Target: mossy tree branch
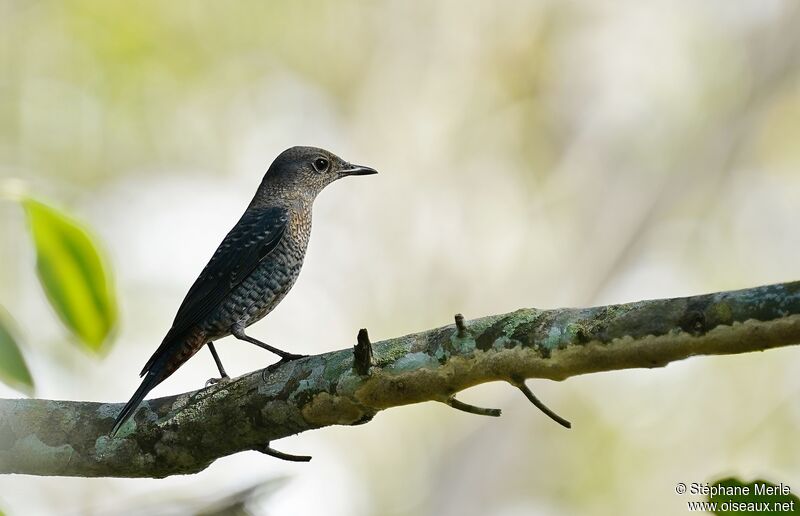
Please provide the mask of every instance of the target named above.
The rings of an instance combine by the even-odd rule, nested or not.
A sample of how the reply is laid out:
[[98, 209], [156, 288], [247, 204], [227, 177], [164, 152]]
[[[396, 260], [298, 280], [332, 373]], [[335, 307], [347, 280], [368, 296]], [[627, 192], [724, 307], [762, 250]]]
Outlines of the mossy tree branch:
[[734, 354], [800, 343], [800, 281], [715, 294], [580, 309], [526, 310], [468, 321], [458, 318], [458, 324], [375, 343], [370, 355], [365, 331], [359, 343], [361, 360], [354, 365], [353, 347], [278, 365], [227, 382], [185, 394], [146, 401], [114, 439], [107, 435], [122, 404], [40, 400], [36, 399], [0, 400], [0, 473], [79, 476], [158, 477], [199, 472], [218, 458], [249, 449], [280, 456], [268, 445], [273, 440], [333, 424], [348, 425], [365, 423], [382, 409], [426, 401], [438, 401], [471, 412], [495, 415], [494, 410], [468, 406], [454, 399], [456, 392], [484, 382], [505, 381], [520, 389], [528, 377], [562, 380], [575, 375], [628, 368], [657, 367], [695, 355]]

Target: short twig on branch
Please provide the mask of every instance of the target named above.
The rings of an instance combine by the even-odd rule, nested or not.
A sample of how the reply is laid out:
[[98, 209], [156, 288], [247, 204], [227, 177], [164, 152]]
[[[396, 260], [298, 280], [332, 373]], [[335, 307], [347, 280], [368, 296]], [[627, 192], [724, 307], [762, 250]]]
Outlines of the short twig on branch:
[[365, 331], [361, 332], [356, 347], [274, 365], [233, 380], [189, 393], [145, 401], [125, 428], [113, 439], [107, 435], [122, 404], [42, 400], [38, 399], [0, 400], [0, 473], [79, 476], [156, 477], [199, 472], [218, 458], [249, 449], [290, 460], [309, 459], [277, 452], [264, 443], [324, 426], [364, 424], [382, 409], [426, 401], [444, 401], [452, 407], [478, 414], [497, 415], [499, 411], [470, 406], [454, 399], [454, 393], [485, 382], [506, 381], [521, 389], [531, 402], [565, 427], [570, 424], [546, 408], [524, 384], [526, 378], [561, 380], [577, 375], [630, 368], [653, 368], [696, 355], [734, 354], [800, 343], [800, 281], [730, 292], [580, 309], [525, 310], [468, 321], [457, 317], [456, 324], [371, 344]]
[[357, 374], [362, 375], [367, 375], [373, 362], [373, 349], [366, 328], [359, 330], [357, 337], [357, 343], [354, 348], [354, 368]]
[[460, 339], [467, 338], [467, 330], [466, 326], [464, 322], [464, 317], [461, 313], [455, 314], [455, 323], [457, 331], [456, 336]]
[[278, 451], [274, 449], [268, 444], [263, 448], [256, 450], [266, 455], [283, 460], [291, 462], [308, 462], [312, 460], [312, 456], [306, 456], [294, 455]]
[[567, 420], [557, 414], [538, 399], [522, 379], [515, 379], [512, 383], [526, 396], [531, 403], [554, 421], [568, 429], [571, 428], [571, 423]]
[[479, 407], [462, 402], [458, 400], [453, 396], [446, 398], [444, 402], [451, 407], [458, 410], [473, 414], [486, 416], [497, 417], [501, 416], [501, 410], [499, 409], [487, 408]]

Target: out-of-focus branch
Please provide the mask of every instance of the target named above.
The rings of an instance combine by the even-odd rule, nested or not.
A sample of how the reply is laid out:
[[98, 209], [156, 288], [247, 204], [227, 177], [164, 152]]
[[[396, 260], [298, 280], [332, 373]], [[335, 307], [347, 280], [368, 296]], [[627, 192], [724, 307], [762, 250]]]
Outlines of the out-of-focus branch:
[[[626, 220], [635, 217], [635, 222], [622, 232], [619, 224], [608, 224], [616, 235], [623, 235], [617, 246], [609, 246], [610, 256], [602, 257], [592, 256], [592, 276], [584, 284], [582, 299], [594, 300], [640, 252], [645, 239], [649, 236], [654, 222], [660, 220], [666, 210], [674, 210], [675, 204], [680, 202], [682, 207], [693, 194], [697, 202], [697, 220], [705, 220], [718, 205], [706, 201], [710, 196], [723, 197], [724, 190], [737, 182], [729, 177], [738, 169], [737, 164], [751, 147], [748, 143], [756, 132], [765, 113], [772, 108], [775, 96], [795, 82], [800, 58], [800, 33], [792, 29], [800, 22], [800, 3], [789, 5], [784, 13], [772, 24], [766, 25], [747, 37], [752, 81], [745, 86], [732, 86], [733, 92], [739, 87], [746, 89], [728, 104], [719, 104], [720, 111], [691, 138], [693, 143], [680, 153], [670, 153], [672, 160], [668, 166], [669, 173], [659, 191], [654, 193], [651, 203], [638, 214], [624, 213]], [[688, 242], [702, 238], [703, 224], [696, 224], [695, 229], [687, 234]], [[624, 165], [613, 163], [608, 166], [613, 170]], [[686, 133], [685, 124], [680, 124], [681, 135]], [[595, 224], [589, 224], [590, 231], [595, 231]], [[669, 147], [674, 148], [676, 142], [669, 142]], [[585, 246], [586, 242], [580, 241], [579, 245]]]
[[146, 401], [114, 439], [107, 435], [122, 404], [40, 400], [0, 400], [0, 473], [79, 476], [158, 477], [199, 472], [218, 458], [248, 449], [268, 453], [271, 440], [334, 424], [347, 425], [365, 423], [382, 409], [426, 401], [438, 401], [469, 412], [497, 415], [494, 410], [472, 407], [454, 399], [455, 392], [490, 381], [505, 381], [522, 390], [526, 378], [562, 379], [581, 374], [630, 368], [657, 367], [695, 355], [743, 353], [800, 343], [800, 281], [728, 292], [581, 309], [524, 309], [508, 314], [481, 318], [393, 339], [371, 345], [364, 331], [359, 342], [361, 360], [355, 362], [352, 348], [279, 364], [222, 384], [184, 394]]

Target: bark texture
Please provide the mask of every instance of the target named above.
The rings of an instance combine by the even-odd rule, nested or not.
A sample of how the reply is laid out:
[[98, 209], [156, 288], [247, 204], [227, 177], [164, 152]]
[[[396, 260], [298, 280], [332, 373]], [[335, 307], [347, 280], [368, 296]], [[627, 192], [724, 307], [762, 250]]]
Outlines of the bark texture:
[[459, 409], [462, 404], [452, 397], [465, 388], [490, 381], [505, 381], [519, 388], [528, 377], [562, 380], [576, 375], [629, 368], [653, 368], [695, 355], [735, 354], [800, 343], [800, 281], [729, 292], [579, 309], [528, 309], [467, 321], [372, 344], [371, 353], [363, 347], [370, 344], [365, 332], [359, 340], [359, 361], [355, 364], [353, 348], [318, 355], [256, 371], [231, 381], [184, 394], [145, 401], [114, 439], [107, 435], [122, 404], [26, 399], [0, 400], [0, 473], [77, 476], [158, 477], [199, 472], [218, 458], [246, 450], [268, 451], [269, 441], [329, 425], [364, 424], [382, 409], [426, 401], [439, 401]]

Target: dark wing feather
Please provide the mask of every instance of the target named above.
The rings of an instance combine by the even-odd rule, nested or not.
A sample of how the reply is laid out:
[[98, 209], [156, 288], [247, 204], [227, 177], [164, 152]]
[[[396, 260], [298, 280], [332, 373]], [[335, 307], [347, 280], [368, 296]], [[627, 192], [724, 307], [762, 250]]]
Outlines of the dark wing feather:
[[186, 331], [209, 315], [256, 267], [279, 243], [286, 229], [289, 218], [288, 210], [281, 208], [266, 208], [246, 212], [224, 239], [202, 272], [188, 292], [179, 309], [172, 326], [158, 349], [148, 362], [141, 374], [145, 373], [160, 355], [171, 345], [173, 340], [182, 336]]

